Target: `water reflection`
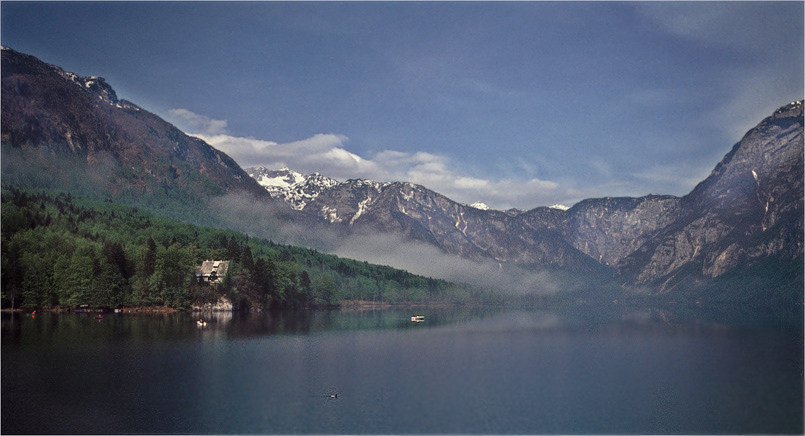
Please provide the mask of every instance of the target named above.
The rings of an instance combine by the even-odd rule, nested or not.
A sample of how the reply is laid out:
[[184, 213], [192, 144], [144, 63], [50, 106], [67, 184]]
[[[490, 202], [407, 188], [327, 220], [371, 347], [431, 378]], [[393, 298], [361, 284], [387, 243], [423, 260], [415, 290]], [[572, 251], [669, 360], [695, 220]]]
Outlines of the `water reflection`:
[[[123, 340], [136, 341], [216, 340], [277, 335], [305, 335], [358, 330], [418, 330], [430, 328], [460, 328], [466, 330], [502, 331], [531, 330], [545, 331], [583, 329], [661, 329], [668, 326], [715, 329], [737, 327], [765, 327], [802, 329], [802, 306], [772, 311], [743, 306], [709, 306], [641, 307], [576, 305], [552, 310], [502, 308], [498, 306], [476, 307], [391, 308], [365, 310], [350, 310], [255, 312], [132, 313], [106, 313], [101, 321], [92, 313], [2, 313], [2, 341], [7, 344], [61, 346], [69, 344], [108, 342]], [[412, 315], [424, 315], [424, 322], [411, 322]], [[201, 319], [207, 324], [202, 327], [197, 324]]]
[[[407, 433], [483, 434], [766, 433], [802, 431], [802, 307], [785, 316], [727, 307], [624, 307], [579, 305], [548, 310], [498, 307], [394, 308], [380, 310], [241, 313], [105, 314], [100, 323], [90, 314], [2, 314], [2, 350], [3, 378], [2, 427], [6, 433], [91, 433], [394, 434]], [[424, 323], [411, 322], [412, 315], [424, 315]], [[200, 328], [196, 322], [203, 318], [208, 324]]]
[[194, 312], [191, 314], [191, 318], [198, 321], [200, 320], [209, 324], [211, 323], [221, 325], [225, 325], [231, 322], [233, 318], [233, 312], [229, 311], [216, 311], [212, 312]]
[[[108, 342], [118, 340], [141, 341], [164, 341], [202, 339], [207, 340], [241, 338], [271, 335], [304, 335], [337, 331], [403, 329], [427, 328], [464, 322], [489, 316], [501, 311], [501, 308], [446, 308], [410, 309], [394, 308], [359, 311], [337, 311], [231, 312], [158, 313], [105, 313], [102, 320], [96, 319], [97, 314], [81, 313], [37, 313], [34, 317], [29, 313], [2, 313], [2, 340], [6, 343], [26, 346], [33, 345], [62, 346], [66, 344]], [[425, 322], [411, 323], [412, 313], [425, 315]], [[206, 325], [200, 326], [199, 321], [203, 321]]]
[[[391, 308], [368, 310], [281, 311], [277, 312], [240, 312], [225, 314], [214, 313], [197, 315], [210, 320], [205, 330], [224, 331], [228, 338], [237, 338], [271, 335], [304, 335], [343, 331], [368, 330], [385, 330], [429, 328], [459, 323], [472, 319], [484, 318], [501, 311], [499, 307], [475, 308], [457, 308], [429, 308], [425, 309]], [[411, 314], [422, 314], [426, 321], [419, 323], [411, 322]]]

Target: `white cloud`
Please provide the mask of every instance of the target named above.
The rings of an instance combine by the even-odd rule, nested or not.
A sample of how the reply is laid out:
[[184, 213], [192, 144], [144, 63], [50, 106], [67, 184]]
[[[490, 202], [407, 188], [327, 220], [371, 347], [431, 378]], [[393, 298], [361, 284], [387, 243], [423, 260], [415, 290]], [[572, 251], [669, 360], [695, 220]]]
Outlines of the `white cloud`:
[[330, 176], [339, 178], [371, 165], [358, 156], [344, 149], [341, 145], [347, 140], [346, 136], [333, 134], [317, 134], [310, 138], [282, 144], [271, 141], [227, 135], [209, 135], [202, 133], [190, 133], [229, 155], [243, 167], [262, 166], [272, 168], [286, 166], [302, 172], [327, 172], [324, 170], [331, 168], [336, 170], [337, 174]]
[[305, 173], [318, 172], [326, 176], [341, 180], [364, 178], [379, 181], [403, 181], [418, 184], [447, 196], [455, 201], [470, 204], [476, 201], [481, 201], [494, 208], [503, 209], [514, 207], [525, 209], [559, 203], [570, 205], [585, 197], [578, 190], [561, 186], [556, 182], [538, 179], [522, 180], [481, 178], [468, 175], [449, 157], [422, 151], [412, 153], [393, 150], [382, 151], [369, 158], [360, 156], [347, 150], [345, 144], [349, 139], [344, 135], [321, 133], [302, 140], [286, 143], [234, 136], [225, 133], [226, 121], [211, 119], [184, 109], [175, 109], [170, 111], [171, 116], [182, 121], [190, 133], [229, 155], [243, 167], [262, 166], [269, 168], [287, 167]]
[[169, 116], [167, 118], [184, 131], [201, 132], [208, 135], [218, 135], [225, 134], [227, 130], [227, 120], [217, 120], [201, 115], [197, 114], [185, 109], [179, 109], [172, 109], [168, 111]]

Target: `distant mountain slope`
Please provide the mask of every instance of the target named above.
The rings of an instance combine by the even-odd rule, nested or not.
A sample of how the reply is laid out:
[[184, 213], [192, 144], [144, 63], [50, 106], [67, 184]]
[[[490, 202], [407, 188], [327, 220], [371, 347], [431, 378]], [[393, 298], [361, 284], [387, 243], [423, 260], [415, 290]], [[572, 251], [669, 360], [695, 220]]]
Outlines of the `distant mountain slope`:
[[737, 268], [747, 268], [769, 258], [779, 259], [783, 263], [803, 258], [803, 108], [800, 100], [779, 109], [746, 134], [714, 169], [712, 174], [681, 200], [673, 220], [632, 254], [623, 258], [618, 267], [627, 283], [649, 285], [665, 292], [682, 283], [688, 283], [691, 278], [715, 278]]
[[99, 189], [117, 195], [141, 196], [154, 195], [177, 201], [233, 192], [246, 192], [261, 198], [268, 198], [267, 193], [228, 156], [198, 139], [187, 136], [169, 123], [129, 102], [118, 99], [113, 89], [100, 77], [81, 77], [4, 46], [2, 52], [2, 135], [4, 180], [22, 179], [29, 182], [64, 188], [79, 184], [89, 191]]
[[243, 169], [270, 193], [273, 198], [279, 198], [285, 200], [294, 210], [301, 210], [324, 190], [339, 184], [336, 180], [324, 177], [317, 173], [306, 176], [286, 168], [275, 170], [259, 167]]
[[335, 181], [318, 175], [307, 176], [285, 169], [278, 171], [251, 169], [250, 173], [277, 197], [284, 198], [298, 210], [339, 227], [345, 227], [356, 233], [367, 231], [401, 234], [411, 239], [428, 242], [448, 253], [475, 259], [486, 259], [532, 267], [557, 267], [582, 272], [609, 268], [626, 286], [648, 286], [658, 292], [666, 292], [679, 283], [712, 279], [767, 259], [783, 258], [782, 262], [801, 261], [803, 252], [803, 175], [802, 102], [794, 102], [778, 110], [746, 135], [714, 170], [712, 175], [684, 197], [653, 195], [636, 198], [605, 198], [585, 200], [571, 207], [541, 207], [528, 211], [495, 211], [476, 204], [469, 206], [455, 202], [422, 186], [406, 183], [380, 183], [368, 180]]
[[[355, 234], [369, 233], [389, 233], [403, 235], [409, 239], [427, 242], [438, 247], [447, 253], [477, 260], [487, 259], [526, 266], [555, 267], [588, 272], [606, 269], [596, 261], [567, 243], [555, 229], [530, 223], [516, 211], [501, 212], [458, 203], [440, 194], [419, 185], [400, 182], [383, 183], [361, 179], [339, 182], [316, 174], [308, 176], [286, 169], [273, 171], [262, 168], [252, 168], [245, 170], [254, 177], [275, 197], [284, 199], [297, 209], [308, 215]], [[562, 210], [544, 208], [555, 217], [561, 216]]]

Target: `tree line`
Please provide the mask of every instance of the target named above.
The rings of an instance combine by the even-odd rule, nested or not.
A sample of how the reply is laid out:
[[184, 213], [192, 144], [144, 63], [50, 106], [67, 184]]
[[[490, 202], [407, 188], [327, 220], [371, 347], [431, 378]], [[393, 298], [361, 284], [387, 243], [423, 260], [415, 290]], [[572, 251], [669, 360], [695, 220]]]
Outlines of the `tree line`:
[[[250, 237], [239, 232], [187, 224], [108, 200], [93, 200], [64, 193], [31, 190], [5, 185], [2, 190], [2, 303], [4, 308], [67, 308], [83, 306], [111, 308], [122, 307], [165, 306], [182, 309], [205, 303], [212, 303], [225, 294], [237, 308], [279, 309], [337, 305], [344, 300], [362, 300], [393, 303], [462, 303], [495, 301], [495, 296], [488, 291], [411, 274], [401, 270], [337, 257], [308, 249]], [[196, 277], [195, 270], [207, 259], [231, 261], [228, 272], [221, 280], [211, 284]]]

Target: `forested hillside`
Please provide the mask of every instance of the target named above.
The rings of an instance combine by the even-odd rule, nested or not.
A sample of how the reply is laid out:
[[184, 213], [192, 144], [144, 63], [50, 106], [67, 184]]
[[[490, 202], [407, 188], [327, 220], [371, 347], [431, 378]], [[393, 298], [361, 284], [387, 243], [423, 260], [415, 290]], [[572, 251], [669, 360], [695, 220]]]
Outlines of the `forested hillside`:
[[[347, 299], [394, 303], [461, 303], [491, 301], [491, 294], [465, 286], [413, 275], [401, 270], [341, 258], [298, 247], [280, 245], [236, 232], [186, 224], [109, 201], [97, 201], [61, 193], [4, 187], [2, 193], [2, 307], [46, 308], [87, 306], [109, 308], [139, 306], [162, 306], [185, 309], [226, 296], [238, 308], [294, 308], [337, 305]], [[232, 265], [220, 284], [211, 285], [196, 278], [194, 269], [207, 259], [230, 260]]]

